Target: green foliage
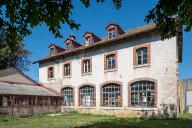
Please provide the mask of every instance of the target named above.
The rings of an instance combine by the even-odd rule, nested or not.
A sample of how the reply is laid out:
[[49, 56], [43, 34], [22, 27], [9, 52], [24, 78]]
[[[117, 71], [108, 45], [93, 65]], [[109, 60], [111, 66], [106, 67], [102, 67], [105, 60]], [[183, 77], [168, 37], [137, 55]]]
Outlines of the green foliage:
[[0, 34], [0, 69], [4, 69], [8, 67], [14, 67], [21, 71], [28, 70], [30, 62], [28, 58], [28, 57], [30, 54], [31, 53], [27, 50], [25, 48], [24, 44], [21, 42], [16, 42], [18, 43], [12, 42], [10, 41], [6, 42], [6, 36], [7, 32], [3, 29], [1, 29]]
[[34, 116], [26, 118], [19, 118], [8, 116], [0, 116], [0, 124], [1, 128], [53, 128], [191, 128], [192, 122], [191, 114], [186, 115], [181, 115], [179, 118], [175, 119], [161, 119], [163, 120], [145, 118], [141, 119], [142, 118], [120, 118], [112, 116], [106, 116], [96, 115], [86, 114], [72, 113], [58, 116], [51, 117], [53, 116], [44, 115]]
[[157, 24], [157, 28], [161, 35], [161, 38], [164, 39], [173, 37], [177, 35], [177, 33], [179, 26], [184, 25], [185, 25], [185, 31], [187, 32], [191, 31], [192, 23], [192, 1], [190, 0], [174, 0], [176, 1], [168, 0], [159, 0], [157, 4], [153, 9], [148, 12], [150, 13], [146, 16], [145, 21], [149, 22], [152, 21]]

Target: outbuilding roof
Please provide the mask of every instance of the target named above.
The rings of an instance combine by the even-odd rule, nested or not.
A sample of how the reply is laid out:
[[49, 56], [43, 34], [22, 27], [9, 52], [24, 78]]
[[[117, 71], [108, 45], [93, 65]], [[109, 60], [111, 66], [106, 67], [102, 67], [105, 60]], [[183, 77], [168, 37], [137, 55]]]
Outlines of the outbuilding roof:
[[55, 93], [41, 86], [29, 85], [16, 83], [2, 82], [0, 80], [0, 95], [23, 95], [38, 96], [60, 96]]

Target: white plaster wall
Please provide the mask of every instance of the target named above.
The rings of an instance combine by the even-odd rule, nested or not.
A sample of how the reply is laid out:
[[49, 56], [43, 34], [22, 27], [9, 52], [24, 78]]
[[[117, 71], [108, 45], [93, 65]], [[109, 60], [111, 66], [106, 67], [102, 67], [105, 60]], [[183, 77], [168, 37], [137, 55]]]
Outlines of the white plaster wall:
[[[96, 108], [99, 109], [100, 105], [100, 85], [105, 82], [110, 80], [114, 81], [118, 81], [123, 83], [123, 108], [128, 108], [128, 82], [132, 81], [132, 80], [145, 77], [152, 78], [157, 80], [157, 87], [158, 92], [157, 97], [158, 108], [164, 104], [172, 104], [177, 105], [177, 82], [178, 78], [177, 73], [178, 64], [177, 61], [176, 38], [171, 38], [173, 39], [161, 41], [158, 35], [152, 36], [135, 40], [119, 42], [115, 42], [118, 44], [105, 47], [101, 47], [100, 49], [90, 52], [81, 52], [81, 54], [77, 54], [69, 57], [66, 57], [62, 60], [58, 60], [58, 62], [47, 63], [45, 64], [40, 64], [39, 73], [39, 81], [48, 87], [52, 88], [60, 92], [60, 91], [64, 86], [69, 85], [73, 86], [75, 89], [75, 108], [78, 104], [77, 94], [79, 85], [90, 83], [96, 85]], [[151, 62], [150, 66], [146, 67], [136, 68], [133, 67], [133, 47], [137, 46], [141, 44], [146, 44], [144, 43], [150, 44], [151, 48]], [[114, 72], [110, 72], [104, 73], [104, 53], [112, 51], [117, 51], [118, 61], [118, 70]], [[82, 76], [81, 71], [81, 58], [87, 54], [92, 54], [92, 74], [88, 75]], [[63, 78], [63, 63], [68, 60], [72, 60], [72, 74], [71, 78]], [[47, 80], [47, 67], [54, 64], [55, 70], [55, 79], [50, 81]]]

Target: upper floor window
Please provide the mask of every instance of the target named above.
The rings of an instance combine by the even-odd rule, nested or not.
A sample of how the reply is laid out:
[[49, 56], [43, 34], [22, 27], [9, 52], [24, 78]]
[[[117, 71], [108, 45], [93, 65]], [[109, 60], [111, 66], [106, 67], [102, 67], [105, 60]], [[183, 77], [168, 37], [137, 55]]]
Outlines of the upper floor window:
[[95, 104], [95, 94], [93, 93], [95, 93], [94, 89], [95, 88], [89, 85], [86, 85], [82, 87], [79, 89], [80, 94], [79, 92], [79, 98], [80, 96], [79, 101], [79, 105], [82, 106], [94, 106]]
[[136, 52], [136, 61], [137, 65], [147, 64], [148, 61], [147, 48], [139, 48], [141, 49], [137, 49]]
[[54, 78], [54, 68], [53, 67], [49, 67], [48, 70], [48, 79], [50, 79]]
[[137, 81], [139, 82], [135, 82], [130, 85], [130, 91], [132, 92], [128, 92], [131, 94], [131, 106], [138, 107], [155, 107], [155, 103], [156, 97], [155, 92], [156, 94], [155, 89], [155, 87], [154, 82], [148, 81]]
[[108, 39], [112, 39], [116, 37], [116, 32], [115, 28], [111, 28], [113, 29], [109, 29], [108, 32]]
[[91, 72], [91, 59], [86, 59], [84, 60], [83, 61], [83, 66], [82, 64], [83, 71], [82, 69], [83, 73], [87, 73]]
[[116, 55], [114, 54], [109, 54], [111, 55], [107, 55], [106, 58], [106, 63], [105, 61], [106, 65], [106, 69], [108, 70], [117, 68], [116, 67]]
[[55, 54], [55, 48], [51, 48], [50, 50], [50, 54], [51, 56]]
[[85, 38], [85, 46], [89, 46], [91, 43], [91, 38], [92, 37], [88, 36], [86, 37]]
[[70, 72], [71, 68], [70, 63], [66, 63], [68, 64], [64, 64], [64, 76], [70, 76], [71, 74], [71, 70]]
[[74, 98], [73, 93], [73, 88], [67, 87], [65, 87], [65, 88], [61, 90], [61, 94], [63, 97], [63, 105], [66, 106], [73, 106], [74, 104], [74, 100], [73, 102]]
[[134, 52], [133, 55], [134, 53], [133, 57], [134, 55], [133, 59], [134, 58], [133, 62], [134, 60], [134, 65], [143, 65], [151, 63], [150, 62], [150, 45], [142, 45], [136, 48], [134, 48]]
[[66, 43], [66, 51], [71, 51], [72, 49], [72, 44], [70, 43]]

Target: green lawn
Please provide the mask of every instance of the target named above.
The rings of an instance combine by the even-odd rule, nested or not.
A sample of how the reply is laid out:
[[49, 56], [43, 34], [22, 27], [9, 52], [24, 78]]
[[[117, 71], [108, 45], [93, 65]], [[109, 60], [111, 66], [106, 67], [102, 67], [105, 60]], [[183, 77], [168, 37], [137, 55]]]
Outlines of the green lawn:
[[134, 118], [119, 118], [111, 116], [99, 116], [93, 115], [81, 114], [73, 112], [65, 115], [57, 116], [53, 117], [46, 115], [35, 116], [26, 118], [19, 118], [7, 116], [0, 116], [0, 128], [192, 128], [192, 115], [188, 114], [185, 114], [178, 118], [179, 119], [169, 120], [148, 119]]

